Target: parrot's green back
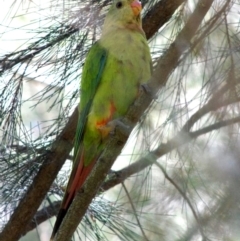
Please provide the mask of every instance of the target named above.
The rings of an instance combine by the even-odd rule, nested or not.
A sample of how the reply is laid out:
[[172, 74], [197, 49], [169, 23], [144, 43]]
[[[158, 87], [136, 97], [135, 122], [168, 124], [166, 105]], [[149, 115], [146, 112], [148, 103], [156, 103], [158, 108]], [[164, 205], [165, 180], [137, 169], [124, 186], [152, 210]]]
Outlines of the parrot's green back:
[[106, 17], [101, 38], [93, 46], [90, 50], [87, 56], [82, 75], [80, 100], [79, 109], [79, 117], [74, 146], [74, 159], [73, 168], [59, 214], [55, 224], [51, 241], [53, 239], [76, 193], [81, 187], [104, 149], [106, 143], [105, 140], [110, 130], [107, 123], [117, 118], [124, 116], [131, 105], [137, 97], [139, 89], [141, 84], [147, 82], [151, 76], [151, 58], [146, 38], [141, 26], [140, 10], [138, 9], [141, 5], [138, 0], [115, 0]]

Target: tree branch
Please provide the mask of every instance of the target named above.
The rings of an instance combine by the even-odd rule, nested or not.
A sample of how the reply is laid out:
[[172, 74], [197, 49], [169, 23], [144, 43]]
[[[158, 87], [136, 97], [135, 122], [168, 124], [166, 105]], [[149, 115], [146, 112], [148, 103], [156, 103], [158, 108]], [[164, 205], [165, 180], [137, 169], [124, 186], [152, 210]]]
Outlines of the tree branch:
[[23, 234], [21, 235], [24, 235], [30, 231], [36, 228], [36, 226], [43, 222], [44, 222], [55, 215], [58, 211], [60, 207], [61, 203], [61, 201], [56, 201], [52, 203], [49, 206], [45, 207], [39, 211], [34, 215], [34, 220], [33, 218], [29, 224], [28, 224], [26, 229], [25, 229]]
[[143, 28], [145, 32], [147, 39], [149, 39], [154, 36], [159, 29], [167, 22], [168, 22], [174, 13], [182, 3], [186, 2], [186, 0], [163, 0], [158, 2], [149, 10], [144, 18], [144, 20], [148, 20], [143, 22]]

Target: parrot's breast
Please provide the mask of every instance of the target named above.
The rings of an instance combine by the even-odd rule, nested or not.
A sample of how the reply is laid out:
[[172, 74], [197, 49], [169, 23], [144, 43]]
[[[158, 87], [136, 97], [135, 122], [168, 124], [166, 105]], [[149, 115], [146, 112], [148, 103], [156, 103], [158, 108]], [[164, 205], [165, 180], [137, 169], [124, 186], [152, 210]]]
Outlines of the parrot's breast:
[[101, 83], [98, 90], [104, 89], [106, 99], [113, 101], [116, 109], [115, 117], [117, 117], [125, 115], [130, 105], [132, 104], [138, 93], [140, 84], [147, 82], [151, 76], [151, 58], [149, 48], [145, 36], [140, 33], [140, 32], [127, 29], [119, 29], [100, 39], [100, 43], [108, 52], [108, 57]]

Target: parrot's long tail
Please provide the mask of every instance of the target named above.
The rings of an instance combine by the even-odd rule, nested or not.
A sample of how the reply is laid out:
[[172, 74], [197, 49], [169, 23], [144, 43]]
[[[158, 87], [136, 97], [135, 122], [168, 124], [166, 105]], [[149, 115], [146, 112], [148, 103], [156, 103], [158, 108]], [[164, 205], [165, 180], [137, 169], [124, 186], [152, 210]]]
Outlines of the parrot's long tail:
[[68, 183], [66, 192], [62, 202], [61, 207], [58, 213], [57, 217], [53, 230], [50, 241], [53, 241], [55, 236], [58, 231], [63, 220], [73, 200], [76, 194], [80, 189], [83, 185], [86, 179], [90, 173], [97, 159], [97, 158], [91, 162], [88, 166], [84, 166], [84, 160], [83, 151], [81, 156], [79, 164], [76, 171], [73, 169]]

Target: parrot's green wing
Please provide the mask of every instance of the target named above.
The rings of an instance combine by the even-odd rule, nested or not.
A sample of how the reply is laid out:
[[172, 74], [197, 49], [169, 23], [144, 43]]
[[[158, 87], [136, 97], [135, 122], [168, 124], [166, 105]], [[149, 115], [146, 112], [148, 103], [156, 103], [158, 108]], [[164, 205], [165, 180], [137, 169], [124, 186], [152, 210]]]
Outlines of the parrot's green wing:
[[83, 137], [84, 131], [85, 126], [90, 109], [97, 89], [101, 80], [102, 74], [103, 73], [107, 58], [107, 52], [97, 41], [92, 47], [90, 51], [87, 56], [85, 63], [84, 68], [82, 75], [81, 90], [81, 102], [79, 108], [79, 116], [78, 121], [75, 138], [74, 149], [74, 160], [78, 156], [79, 148]]

